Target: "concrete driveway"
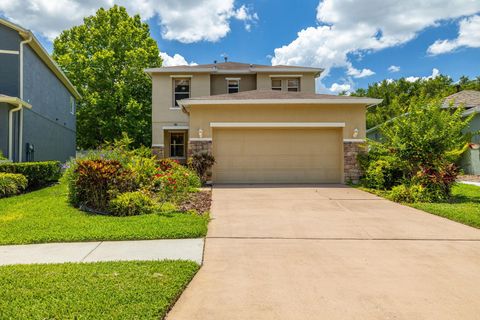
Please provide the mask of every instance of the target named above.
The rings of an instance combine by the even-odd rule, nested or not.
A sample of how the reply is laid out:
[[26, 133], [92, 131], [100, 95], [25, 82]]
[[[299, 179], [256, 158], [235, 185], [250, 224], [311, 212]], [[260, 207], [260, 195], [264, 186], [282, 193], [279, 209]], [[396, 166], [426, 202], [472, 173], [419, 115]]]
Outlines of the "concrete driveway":
[[480, 231], [451, 221], [391, 202], [349, 187], [329, 185], [325, 186], [225, 186], [215, 187], [213, 192], [212, 221], [209, 228], [204, 255], [204, 265], [168, 315], [170, 320], [219, 319], [399, 319], [480, 319]]

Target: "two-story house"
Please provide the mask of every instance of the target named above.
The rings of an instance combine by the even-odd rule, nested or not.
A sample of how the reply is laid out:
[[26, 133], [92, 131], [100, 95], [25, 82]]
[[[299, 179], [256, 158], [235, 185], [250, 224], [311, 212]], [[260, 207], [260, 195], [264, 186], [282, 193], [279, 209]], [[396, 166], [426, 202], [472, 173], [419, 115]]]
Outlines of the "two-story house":
[[309, 67], [256, 65], [232, 62], [202, 65], [153, 68], [145, 71], [152, 76], [152, 150], [160, 157], [168, 157], [184, 161], [193, 153], [206, 150], [212, 153], [216, 160], [212, 176], [214, 183], [341, 183], [351, 180], [358, 180], [360, 173], [356, 158], [365, 137], [365, 124], [366, 106], [382, 102], [376, 99], [319, 94], [315, 94], [315, 80], [323, 70]]
[[72, 84], [35, 37], [32, 32], [8, 21], [0, 18], [0, 150], [4, 156], [13, 161], [27, 161], [56, 160], [63, 161], [75, 156], [76, 148], [76, 122], [75, 109], [76, 101], [80, 96]]

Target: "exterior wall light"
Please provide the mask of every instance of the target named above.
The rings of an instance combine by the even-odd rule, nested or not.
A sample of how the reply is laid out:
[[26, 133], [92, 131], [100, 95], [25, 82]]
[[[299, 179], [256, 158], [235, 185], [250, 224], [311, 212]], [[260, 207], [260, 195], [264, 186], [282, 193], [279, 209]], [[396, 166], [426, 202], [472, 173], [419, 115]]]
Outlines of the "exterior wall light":
[[357, 138], [359, 133], [359, 132], [358, 128], [355, 128], [353, 132], [353, 138]]
[[203, 138], [203, 131], [200, 127], [200, 129], [198, 129], [198, 134], [199, 138]]

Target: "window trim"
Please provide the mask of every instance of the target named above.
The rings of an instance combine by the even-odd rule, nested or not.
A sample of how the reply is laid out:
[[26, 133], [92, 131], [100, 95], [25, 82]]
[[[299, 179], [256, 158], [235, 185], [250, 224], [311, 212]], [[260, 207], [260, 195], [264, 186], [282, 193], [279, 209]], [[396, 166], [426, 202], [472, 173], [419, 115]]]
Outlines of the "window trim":
[[[176, 78], [172, 78], [172, 105], [170, 108], [170, 109], [177, 110], [181, 109], [181, 107], [180, 105], [176, 106], [175, 104], [177, 100], [176, 97], [177, 92], [175, 91], [176, 87], [176, 81], [181, 81], [186, 80], [188, 81], [189, 89], [188, 93], [189, 97], [188, 98], [192, 97], [191, 96], [191, 78], [186, 77], [178, 78], [174, 77]], [[178, 92], [178, 94], [185, 94], [185, 92]]]
[[75, 115], [76, 109], [76, 105], [75, 100], [71, 95], [70, 98], [70, 114]]
[[[187, 136], [187, 132], [186, 131], [176, 130], [174, 131], [169, 131], [169, 142], [168, 140], [169, 146], [169, 158], [174, 159], [186, 159], [186, 147], [187, 143], [186, 140]], [[173, 146], [177, 146], [179, 145], [183, 146], [183, 156], [173, 156], [172, 153], [172, 133], [175, 134], [182, 134], [183, 136], [183, 144], [176, 144]]]
[[[227, 87], [227, 93], [229, 94], [236, 93], [240, 92], [240, 78], [224, 78], [226, 79]], [[230, 82], [236, 81], [237, 82], [237, 86], [236, 87], [237, 91], [235, 92], [230, 92]], [[233, 88], [235, 88], [234, 86]]]
[[[300, 78], [287, 78], [285, 79], [286, 83], [286, 91], [289, 92], [300, 92]], [[288, 82], [292, 80], [296, 80], [298, 84], [297, 85], [297, 86], [290, 87]], [[296, 90], [294, 91], [290, 91], [289, 89], [291, 88], [296, 88]]]
[[[283, 91], [283, 83], [282, 79], [278, 78], [271, 78], [271, 89], [277, 91]], [[274, 87], [273, 85], [273, 81], [280, 81], [280, 86], [276, 86]]]

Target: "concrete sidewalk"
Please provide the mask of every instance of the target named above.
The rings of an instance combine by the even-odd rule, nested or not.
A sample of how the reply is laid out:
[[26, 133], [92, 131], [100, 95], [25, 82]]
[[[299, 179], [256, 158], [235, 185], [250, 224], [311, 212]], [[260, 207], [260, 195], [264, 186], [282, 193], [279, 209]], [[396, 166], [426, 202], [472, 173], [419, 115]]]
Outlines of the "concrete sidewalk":
[[22, 245], [14, 245], [0, 246], [0, 265], [43, 263], [86, 262], [113, 261], [142, 260], [190, 260], [202, 264], [204, 238], [197, 239], [179, 239], [157, 240], [119, 241], [82, 242], [70, 243], [57, 243]]

